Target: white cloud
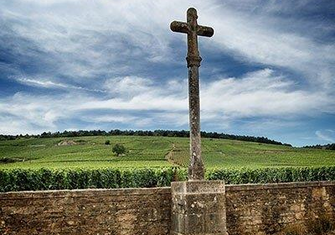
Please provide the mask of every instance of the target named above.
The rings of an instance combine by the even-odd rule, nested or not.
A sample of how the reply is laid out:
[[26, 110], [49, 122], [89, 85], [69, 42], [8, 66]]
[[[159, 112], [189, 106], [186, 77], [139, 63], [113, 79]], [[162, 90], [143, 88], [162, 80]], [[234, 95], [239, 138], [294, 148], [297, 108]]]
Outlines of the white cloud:
[[104, 93], [108, 92], [106, 90], [94, 89], [87, 88], [79, 86], [70, 85], [70, 84], [61, 83], [57, 83], [49, 80], [41, 79], [34, 79], [28, 78], [18, 77], [14, 79], [21, 83], [31, 86], [47, 88], [51, 88], [68, 89], [82, 90], [87, 91], [100, 92]]
[[[23, 130], [25, 125], [32, 126], [39, 126], [49, 130], [57, 130], [57, 121], [64, 121], [76, 118], [78, 122], [93, 123], [97, 125], [105, 123], [127, 123], [134, 126], [154, 126], [160, 124], [174, 124], [178, 126], [187, 126], [188, 120], [188, 106], [186, 85], [185, 81], [178, 82], [174, 80], [168, 81], [163, 85], [154, 83], [153, 79], [136, 77], [132, 81], [130, 76], [109, 81], [112, 94], [114, 87], [116, 92], [125, 91], [127, 95], [122, 94], [116, 98], [101, 98], [89, 95], [83, 92], [69, 94], [61, 97], [53, 96], [35, 96], [19, 93], [11, 98], [0, 100], [0, 117], [8, 117], [0, 132], [9, 132], [8, 126], [12, 122], [21, 122]], [[301, 90], [293, 89], [294, 85], [289, 79], [276, 74], [273, 70], [265, 69], [246, 74], [238, 78], [222, 78], [202, 84], [201, 95], [202, 119], [203, 123], [222, 123], [221, 127], [229, 127], [230, 123], [241, 118], [249, 117], [262, 118], [267, 117], [282, 120], [291, 120], [298, 116], [313, 116], [325, 112], [334, 113], [334, 109], [328, 108], [335, 106], [324, 93], [309, 93]], [[178, 92], [168, 88], [172, 84], [180, 88]], [[142, 92], [136, 92], [137, 87]], [[99, 112], [109, 113], [104, 114]]]
[[104, 115], [100, 115], [98, 116], [91, 116], [86, 119], [87, 121], [92, 122], [98, 122], [96, 123], [105, 122], [109, 123], [112, 122], [127, 123], [131, 122], [135, 120], [135, 117], [129, 116], [124, 116]]
[[286, 117], [293, 115], [314, 115], [320, 112], [333, 112], [333, 108], [335, 104], [324, 92], [310, 92], [296, 89], [292, 81], [284, 77], [273, 74], [273, 70], [268, 69], [263, 70], [247, 74], [241, 78], [231, 78], [218, 80], [203, 86], [202, 97], [202, 106], [204, 111], [214, 112], [221, 111], [226, 115], [238, 117], [280, 116]]
[[112, 79], [109, 79], [105, 82], [104, 87], [110, 91], [111, 93], [122, 97], [123, 96], [131, 96], [136, 95], [153, 91], [153, 85], [151, 80], [135, 76], [128, 76], [124, 77], [120, 77]]
[[[334, 113], [335, 75], [335, 44], [315, 39], [315, 32], [322, 32], [312, 29], [314, 23], [283, 18], [278, 16], [278, 12], [289, 9], [284, 3], [278, 4], [267, 3], [264, 8], [258, 7], [257, 11], [250, 10], [260, 1], [194, 1], [161, 0], [127, 1], [51, 0], [39, 1], [35, 0], [23, 1], [16, 0], [0, 4], [0, 16], [2, 27], [0, 42], [11, 51], [25, 65], [36, 60], [41, 63], [36, 76], [28, 75], [15, 64], [9, 66], [0, 64], [0, 69], [16, 75], [11, 78], [23, 84], [46, 89], [51, 88], [62, 89], [62, 95], [40, 95], [29, 93], [20, 93], [0, 100], [1, 133], [39, 132], [41, 130], [58, 130], [60, 120], [64, 123], [72, 119], [77, 119], [96, 127], [101, 123], [130, 123], [139, 126], [147, 126], [166, 123], [175, 123], [180, 126], [186, 125], [188, 120], [187, 81], [179, 78], [171, 70], [171, 78], [161, 75], [160, 66], [155, 70], [155, 74], [145, 75], [148, 68], [169, 63], [172, 67], [183, 60], [176, 58], [176, 54], [184, 53], [186, 36], [172, 33], [169, 29], [169, 25], [172, 20], [185, 20], [185, 10], [191, 5], [199, 10], [199, 24], [212, 26], [215, 30], [214, 38], [207, 39], [199, 39], [200, 45], [204, 45], [206, 49], [234, 57], [239, 62], [271, 68], [263, 69], [235, 77], [209, 77], [202, 81], [201, 92], [202, 122], [226, 128], [240, 118], [257, 117], [266, 118], [270, 124], [290, 119], [300, 116], [317, 116], [326, 113]], [[171, 46], [178, 41], [183, 44], [181, 52]], [[297, 30], [307, 25], [311, 26], [311, 30]], [[281, 75], [280, 70], [290, 71]], [[101, 110], [111, 114], [99, 114]], [[284, 74], [294, 74], [294, 78]], [[225, 68], [225, 64], [216, 66]], [[90, 94], [94, 91], [102, 94]], [[71, 124], [70, 128], [77, 128]]]
[[43, 87], [47, 88], [51, 88], [55, 87], [60, 88], [68, 88], [68, 86], [64, 84], [52, 82], [53, 81], [45, 81], [32, 79], [24, 78], [17, 78], [17, 81], [21, 82], [21, 83], [33, 86]]
[[330, 129], [326, 129], [328, 130], [319, 130], [315, 132], [315, 133], [320, 140], [321, 138], [321, 140], [333, 143], [335, 143], [335, 131]]
[[[55, 71], [61, 75], [77, 80], [92, 77], [104, 74], [129, 72], [138, 66], [143, 66], [143, 60], [147, 63], [154, 62], [174, 63], [175, 56], [170, 43], [175, 40], [185, 40], [186, 36], [173, 34], [169, 29], [169, 25], [172, 20], [185, 20], [185, 11], [191, 4], [199, 9], [199, 22], [213, 26], [215, 30], [214, 38], [204, 40], [200, 39], [207, 46], [211, 45], [244, 61], [282, 67], [298, 72], [314, 86], [319, 86], [331, 93], [334, 82], [335, 45], [312, 40], [314, 31], [303, 33], [299, 31], [292, 31], [287, 25], [292, 25], [296, 28], [303, 27], [306, 23], [297, 21], [287, 22], [288, 19], [277, 17], [276, 13], [280, 10], [288, 9], [283, 2], [281, 5], [268, 3], [263, 10], [259, 10], [257, 14], [252, 14], [250, 7], [261, 3], [257, 1], [249, 2], [244, 1], [237, 5], [234, 1], [228, 1], [223, 4], [216, 1], [177, 1], [147, 0], [139, 2], [126, 1], [71, 1], [66, 2], [47, 1], [32, 1], [28, 4], [22, 1], [17, 1], [2, 8], [2, 18], [13, 31], [16, 37], [21, 37], [32, 42], [38, 49], [51, 55], [50, 58], [41, 58], [56, 66]], [[36, 53], [25, 48], [24, 53]], [[18, 45], [18, 52], [23, 49]]]
[[205, 14], [201, 17], [207, 22], [211, 23], [215, 30], [214, 42], [218, 47], [240, 59], [269, 65], [283, 67], [300, 73], [302, 78], [304, 78], [314, 86], [316, 85], [328, 91], [330, 86], [334, 86], [335, 80], [334, 74], [335, 52], [335, 45], [314, 40], [314, 30], [305, 30], [304, 33], [297, 31], [293, 32], [289, 27], [285, 27], [289, 22], [289, 26], [296, 28], [302, 27], [309, 22], [303, 22], [297, 21], [287, 22], [288, 19], [283, 18], [260, 11], [256, 14], [244, 11], [238, 11], [233, 3], [234, 8], [228, 4], [224, 7], [220, 8], [216, 8], [209, 14]]
[[[60, 128], [57, 122], [60, 120], [70, 120], [79, 114], [76, 108], [79, 102], [87, 102], [88, 97], [81, 93], [64, 95], [32, 95], [20, 92], [11, 97], [0, 99], [0, 116], [1, 120], [0, 133], [7, 134], [35, 133], [39, 133], [42, 131], [56, 131]], [[70, 125], [66, 128], [72, 128]]]

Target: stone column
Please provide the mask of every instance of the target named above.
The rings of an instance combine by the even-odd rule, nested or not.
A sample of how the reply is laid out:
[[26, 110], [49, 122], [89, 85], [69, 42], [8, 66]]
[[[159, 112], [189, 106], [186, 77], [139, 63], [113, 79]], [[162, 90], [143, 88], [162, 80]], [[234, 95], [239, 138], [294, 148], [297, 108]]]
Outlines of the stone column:
[[201, 147], [200, 124], [200, 108], [199, 85], [199, 70], [201, 59], [198, 48], [198, 36], [204, 36], [209, 37], [213, 36], [214, 32], [213, 28], [205, 26], [198, 25], [197, 21], [198, 17], [197, 12], [195, 8], [189, 8], [187, 11], [187, 22], [173, 21], [170, 25], [171, 31], [187, 34], [187, 43], [188, 49], [186, 58], [187, 62], [189, 82], [189, 105], [190, 127], [190, 164], [188, 170], [188, 180], [204, 180], [205, 169], [201, 156]]
[[188, 180], [203, 180], [204, 178], [205, 170], [203, 162], [201, 156], [201, 146], [200, 123], [200, 109], [199, 86], [199, 67], [195, 65], [191, 65], [188, 69], [189, 77], [189, 111], [190, 133], [190, 163], [188, 169]]
[[172, 182], [171, 186], [172, 192], [172, 222], [171, 235], [227, 235], [226, 230], [225, 192], [225, 186], [224, 181], [201, 181], [193, 180], [195, 181]]

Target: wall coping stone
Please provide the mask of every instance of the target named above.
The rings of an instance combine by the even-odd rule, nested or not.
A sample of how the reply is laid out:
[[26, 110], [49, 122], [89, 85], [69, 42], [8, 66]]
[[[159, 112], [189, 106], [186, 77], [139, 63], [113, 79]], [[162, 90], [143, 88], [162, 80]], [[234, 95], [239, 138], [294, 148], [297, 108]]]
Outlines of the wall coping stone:
[[[9, 200], [23, 198], [21, 199], [30, 198], [52, 198], [59, 197], [57, 198], [72, 197], [85, 197], [92, 196], [92, 197], [97, 195], [101, 196], [110, 195], [123, 195], [127, 194], [134, 195], [149, 195], [155, 193], [167, 194], [171, 194], [171, 187], [156, 187], [154, 188], [127, 188], [105, 189], [84, 189], [62, 190], [52, 190], [30, 191], [23, 191], [1, 192], [0, 195], [0, 200]], [[298, 182], [278, 183], [256, 184], [237, 184], [225, 185], [225, 191], [236, 191], [259, 190], [263, 190], [277, 188], [293, 188], [314, 187], [335, 186], [335, 181], [313, 181], [311, 182]]]
[[78, 198], [85, 197], [105, 196], [132, 195], [139, 195], [162, 194], [171, 194], [171, 187], [157, 187], [153, 188], [127, 188], [105, 189], [84, 189], [62, 190], [51, 190], [29, 191], [16, 191], [0, 193], [0, 200], [6, 200], [34, 198], [56, 198], [73, 197]]
[[223, 180], [210, 180], [212, 181], [206, 180], [192, 180], [190, 181], [176, 181], [171, 183], [171, 190], [173, 194], [213, 194], [224, 193], [225, 191], [225, 184]]
[[335, 185], [335, 181], [313, 181], [309, 182], [297, 182], [277, 183], [256, 184], [236, 184], [226, 185], [226, 191], [240, 191], [259, 190], [264, 190], [276, 188], [280, 189], [291, 188], [297, 188], [316, 187], [333, 186]]

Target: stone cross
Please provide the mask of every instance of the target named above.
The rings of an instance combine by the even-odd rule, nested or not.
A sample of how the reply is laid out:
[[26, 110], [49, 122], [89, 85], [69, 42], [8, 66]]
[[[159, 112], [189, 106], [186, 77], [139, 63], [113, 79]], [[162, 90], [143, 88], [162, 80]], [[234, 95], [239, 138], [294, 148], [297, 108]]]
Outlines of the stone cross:
[[201, 147], [200, 124], [200, 112], [199, 89], [199, 70], [201, 59], [198, 48], [198, 41], [197, 36], [202, 36], [211, 37], [214, 33], [213, 28], [199, 25], [197, 23], [197, 12], [195, 8], [189, 8], [187, 11], [187, 23], [183, 22], [173, 21], [170, 26], [171, 30], [173, 31], [187, 34], [187, 45], [188, 43], [187, 61], [189, 84], [189, 109], [190, 131], [190, 163], [188, 171], [188, 180], [203, 180], [205, 171], [203, 162], [201, 156]]

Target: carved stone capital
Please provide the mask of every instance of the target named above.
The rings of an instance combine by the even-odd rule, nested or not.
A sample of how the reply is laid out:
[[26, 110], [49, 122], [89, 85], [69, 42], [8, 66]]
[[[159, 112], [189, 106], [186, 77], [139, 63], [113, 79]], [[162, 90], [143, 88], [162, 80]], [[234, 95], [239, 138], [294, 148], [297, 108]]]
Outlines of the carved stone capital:
[[190, 67], [195, 66], [200, 67], [200, 62], [201, 64], [202, 58], [199, 56], [188, 56], [186, 57], [187, 63], [187, 67]]

